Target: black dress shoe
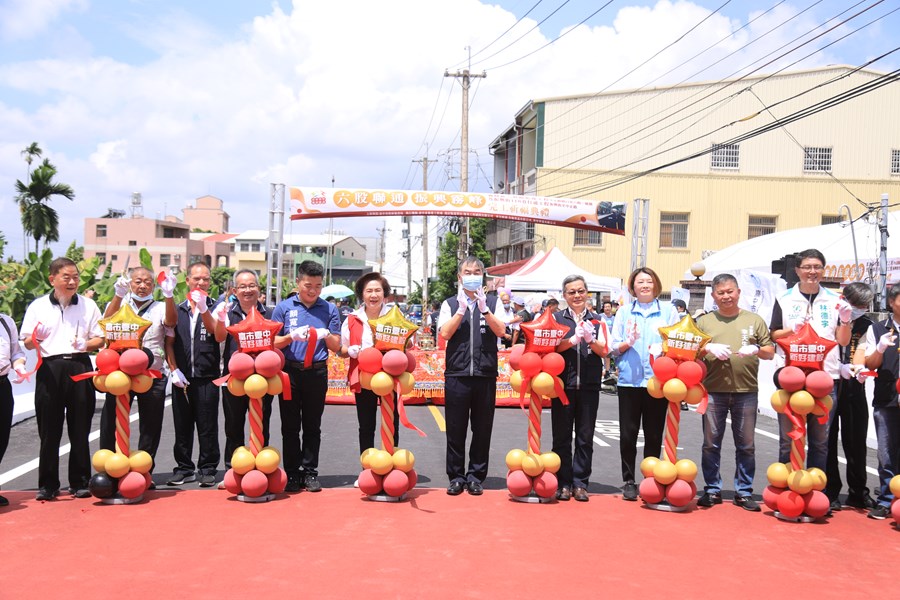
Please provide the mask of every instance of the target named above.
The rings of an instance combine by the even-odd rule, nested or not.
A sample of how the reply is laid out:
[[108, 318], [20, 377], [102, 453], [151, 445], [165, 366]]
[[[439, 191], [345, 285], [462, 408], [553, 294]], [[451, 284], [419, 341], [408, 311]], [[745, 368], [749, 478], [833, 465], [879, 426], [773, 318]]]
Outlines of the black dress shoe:
[[575, 500], [581, 502], [585, 502], [589, 501], [589, 495], [586, 489], [582, 487], [576, 487], [573, 492], [573, 496]]
[[465, 486], [464, 482], [460, 481], [452, 481], [449, 485], [447, 489], [447, 494], [452, 496], [456, 496], [462, 493]]
[[629, 501], [636, 501], [638, 496], [638, 488], [634, 482], [626, 482], [623, 488], [623, 499]]
[[470, 481], [467, 485], [467, 490], [469, 494], [475, 496], [479, 496], [483, 494], [483, 487], [481, 483], [477, 481]]
[[568, 486], [563, 486], [557, 490], [556, 495], [556, 499], [560, 501], [569, 501], [572, 495], [571, 488]]
[[9, 505], [9, 503], [8, 499], [1, 495], [0, 496], [0, 507], [4, 507]]
[[295, 493], [300, 492], [301, 488], [301, 481], [299, 475], [295, 474], [296, 475], [289, 475], [287, 483], [285, 487], [285, 493]]
[[88, 488], [84, 487], [86, 488], [70, 489], [70, 493], [76, 498], [82, 499], [85, 498], [90, 498], [92, 495]]
[[304, 486], [308, 492], [319, 492], [322, 490], [322, 486], [318, 479], [316, 475], [307, 475], [304, 480]]
[[751, 496], [735, 496], [733, 499], [733, 504], [742, 508], [745, 510], [753, 512], [760, 512], [761, 510], [757, 502], [753, 500]]
[[36, 495], [35, 499], [39, 501], [48, 501], [54, 499], [58, 494], [58, 490], [53, 490], [39, 489]]
[[[718, 504], [722, 504], [722, 496], [718, 493], [704, 493], [697, 502], [698, 506], [705, 507], [711, 507]], [[739, 504], [737, 502], [737, 497], [735, 497], [735, 504]]]
[[874, 508], [877, 503], [867, 492], [864, 496], [848, 496], [846, 505], [854, 508], [865, 509], [869, 509]]

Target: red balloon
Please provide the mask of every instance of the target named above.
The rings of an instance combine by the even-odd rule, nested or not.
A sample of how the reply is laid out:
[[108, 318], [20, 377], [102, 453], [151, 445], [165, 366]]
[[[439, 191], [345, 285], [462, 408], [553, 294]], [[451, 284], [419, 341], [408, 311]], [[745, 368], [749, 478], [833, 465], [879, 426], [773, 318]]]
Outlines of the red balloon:
[[533, 484], [531, 478], [521, 470], [515, 470], [509, 472], [507, 476], [507, 486], [510, 494], [516, 497], [523, 497], [528, 495], [532, 489]]
[[694, 498], [695, 492], [687, 481], [681, 480], [676, 480], [666, 488], [666, 499], [672, 506], [679, 507], [686, 506]]
[[705, 361], [701, 359], [697, 359], [695, 362], [701, 367], [702, 373], [701, 381], [706, 378], [708, 371]]
[[699, 364], [695, 361], [686, 361], [678, 364], [676, 371], [676, 376], [683, 381], [688, 388], [692, 387], [700, 383], [703, 377], [703, 370]]
[[891, 505], [891, 514], [895, 521], [900, 525], [900, 499], [895, 499]]
[[408, 359], [406, 353], [400, 350], [390, 350], [384, 354], [382, 361], [382, 369], [389, 374], [393, 376], [398, 376], [407, 370], [408, 364]]
[[288, 479], [286, 472], [283, 468], [279, 468], [267, 475], [268, 483], [267, 488], [270, 493], [277, 494], [282, 493], [285, 489]]
[[283, 352], [279, 349], [274, 347], [272, 351], [276, 353], [279, 357], [280, 361], [280, 365], [279, 369], [282, 371], [285, 365], [285, 358]]
[[646, 502], [650, 504], [656, 504], [662, 501], [665, 496], [666, 487], [658, 482], [652, 477], [647, 477], [639, 484], [639, 493], [641, 498]]
[[565, 361], [562, 355], [556, 352], [546, 354], [542, 356], [542, 371], [547, 373], [553, 376], [557, 376], [561, 374], [565, 368]]
[[358, 356], [359, 366], [362, 371], [370, 373], [376, 373], [382, 370], [382, 355], [380, 351], [373, 347], [371, 347], [361, 350]]
[[520, 331], [525, 337], [525, 353], [532, 352], [543, 354], [554, 351], [559, 344], [569, 333], [569, 327], [559, 323], [554, 319], [552, 311], [547, 310], [532, 321], [520, 324]]
[[265, 350], [257, 355], [254, 361], [255, 372], [267, 378], [275, 376], [281, 371], [281, 359], [273, 350]]
[[540, 355], [533, 352], [525, 352], [520, 359], [520, 369], [524, 378], [532, 378], [539, 373], [540, 373], [543, 367], [543, 363]]
[[409, 484], [409, 479], [406, 473], [398, 469], [394, 469], [383, 477], [383, 487], [386, 494], [393, 497], [400, 497], [407, 491]]
[[830, 503], [828, 497], [821, 491], [814, 490], [805, 495], [804, 498], [806, 503], [804, 511], [809, 517], [818, 518], [825, 516], [828, 512], [830, 508]]
[[542, 498], [550, 498], [556, 493], [558, 486], [558, 480], [556, 475], [547, 471], [543, 471], [542, 473], [533, 479], [533, 485], [535, 493]]
[[817, 399], [830, 394], [833, 390], [834, 382], [832, 378], [827, 372], [819, 370], [812, 372], [806, 376], [805, 389]]
[[800, 516], [803, 512], [806, 506], [803, 496], [791, 490], [787, 490], [778, 496], [777, 505], [777, 510], [786, 517], [793, 518]]
[[241, 488], [244, 495], [254, 498], [262, 496], [266, 491], [268, 487], [268, 479], [266, 475], [258, 470], [254, 469], [244, 474], [241, 480]]
[[133, 499], [143, 494], [147, 487], [146, 479], [143, 474], [132, 470], [119, 480], [118, 492], [126, 499]]
[[778, 499], [781, 494], [785, 492], [787, 488], [780, 488], [770, 485], [768, 485], [763, 491], [762, 498], [763, 496], [763, 501], [767, 508], [773, 511], [778, 510]]
[[233, 494], [237, 494], [241, 493], [241, 481], [243, 476], [235, 473], [233, 468], [231, 468], [226, 471], [224, 478], [224, 484], [227, 491]]
[[406, 352], [408, 363], [406, 371], [411, 373], [414, 372], [417, 367], [417, 360], [415, 355], [412, 351], [408, 350]]
[[112, 349], [106, 348], [107, 349], [100, 350], [96, 357], [96, 366], [101, 375], [106, 375], [116, 370], [119, 370], [119, 362], [120, 358], [119, 353]]
[[805, 374], [800, 368], [792, 366], [787, 366], [780, 370], [778, 377], [778, 383], [780, 388], [792, 393], [803, 389], [806, 382], [806, 378]]
[[676, 376], [678, 365], [674, 360], [666, 356], [662, 356], [654, 360], [653, 367], [654, 374], [662, 384]]
[[228, 371], [233, 377], [242, 381], [254, 373], [255, 364], [253, 357], [242, 352], [235, 352], [230, 358], [228, 364]]
[[524, 352], [524, 345], [520, 344], [516, 344], [511, 350], [508, 359], [509, 364], [512, 370], [520, 370], [520, 359]]
[[407, 474], [408, 478], [408, 486], [407, 490], [410, 491], [416, 486], [418, 477], [415, 469], [411, 469]]
[[366, 469], [361, 472], [358, 478], [359, 487], [360, 491], [367, 495], [374, 495], [379, 493], [383, 490], [382, 483], [383, 479], [382, 476], [375, 473], [370, 469]]
[[147, 369], [149, 364], [148, 357], [142, 349], [134, 348], [124, 350], [119, 359], [119, 366], [120, 370], [127, 374], [132, 376], [141, 374]]

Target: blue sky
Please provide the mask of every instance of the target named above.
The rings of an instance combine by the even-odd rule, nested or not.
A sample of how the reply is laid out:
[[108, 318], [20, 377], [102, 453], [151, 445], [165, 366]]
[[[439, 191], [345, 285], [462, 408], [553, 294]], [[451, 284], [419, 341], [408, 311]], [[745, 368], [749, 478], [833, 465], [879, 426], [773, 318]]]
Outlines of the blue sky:
[[[36, 140], [60, 170], [59, 179], [75, 187], [76, 202], [56, 201], [63, 221], [59, 249], [82, 237], [82, 217], [100, 215], [109, 207], [125, 208], [132, 191], [142, 191], [148, 216], [180, 213], [186, 202], [207, 192], [222, 198], [239, 229], [267, 227], [268, 182], [325, 186], [334, 175], [339, 185], [415, 189], [422, 179], [410, 161], [427, 153], [434, 159], [430, 188], [456, 189], [460, 88], [442, 73], [464, 66], [467, 45], [473, 49], [473, 71], [488, 70], [488, 78], [473, 84], [471, 187], [485, 190], [493, 167], [486, 147], [528, 99], [677, 82], [703, 69], [702, 80], [722, 78], [800, 36], [809, 36], [850, 4], [831, 0], [647, 2], [617, 0], [549, 46], [541, 48], [603, 5], [583, 0], [508, 0], [498, 3], [458, 0], [307, 1], [2, 0], [0, 4], [0, 175], [0, 201], [12, 209], [14, 182], [26, 174], [20, 150]], [[892, 48], [900, 25], [897, 1], [884, 2], [775, 65], [775, 69], [812, 52], [796, 69], [836, 63], [859, 64]], [[21, 228], [11, 219], [2, 230], [9, 243], [7, 254], [21, 255]], [[373, 235], [380, 222], [362, 219], [337, 225], [356, 235]], [[321, 231], [325, 223], [292, 224], [294, 233]], [[897, 67], [900, 59], [896, 54], [872, 67], [883, 72]], [[870, 0], [848, 11], [842, 19], [877, 3]], [[818, 52], [813, 51], [845, 34], [850, 37]], [[721, 39], [722, 43], [694, 59], [696, 54]], [[519, 24], [515, 22], [537, 3], [530, 15]], [[559, 8], [539, 29], [532, 27]]]

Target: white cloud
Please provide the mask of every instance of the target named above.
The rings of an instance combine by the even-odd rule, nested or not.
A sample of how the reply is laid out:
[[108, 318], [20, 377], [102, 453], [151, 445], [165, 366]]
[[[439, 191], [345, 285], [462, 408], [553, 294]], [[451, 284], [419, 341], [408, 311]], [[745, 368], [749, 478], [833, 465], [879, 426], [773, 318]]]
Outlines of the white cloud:
[[0, 39], [13, 41], [27, 39], [45, 32], [49, 25], [57, 20], [63, 13], [73, 10], [84, 10], [88, 3], [84, 0], [7, 0], [0, 5]]

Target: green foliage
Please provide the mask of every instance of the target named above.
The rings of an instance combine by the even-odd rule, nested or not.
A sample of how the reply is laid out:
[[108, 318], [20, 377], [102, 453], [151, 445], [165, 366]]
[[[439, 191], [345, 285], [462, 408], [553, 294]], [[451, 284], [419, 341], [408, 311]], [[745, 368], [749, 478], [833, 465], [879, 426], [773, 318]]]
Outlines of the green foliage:
[[422, 304], [422, 297], [423, 289], [421, 285], [417, 282], [413, 282], [415, 289], [408, 295], [406, 300], [408, 304]]
[[154, 270], [151, 253], [145, 248], [141, 248], [139, 251], [139, 258], [140, 266], [144, 268], [149, 270], [151, 273], [155, 272]]
[[236, 269], [224, 266], [219, 266], [211, 269], [211, 278], [212, 284], [216, 286], [219, 290], [226, 291], [231, 284]]
[[70, 259], [77, 263], [78, 263], [84, 260], [84, 248], [81, 246], [77, 246], [75, 241], [73, 240], [66, 251], [65, 256]]
[[24, 231], [34, 239], [36, 249], [41, 239], [46, 243], [59, 240], [59, 220], [58, 213], [48, 204], [56, 196], [61, 196], [70, 200], [74, 200], [75, 192], [69, 185], [52, 181], [57, 173], [57, 169], [47, 158], [29, 174], [28, 183], [17, 180], [15, 184], [16, 193], [15, 200], [19, 206], [22, 223]]
[[1, 231], [0, 234], [0, 259], [2, 259], [4, 255], [5, 251], [5, 246], [7, 242], [5, 236]]
[[51, 288], [49, 281], [49, 266], [53, 259], [52, 252], [47, 248], [41, 255], [31, 252], [24, 263], [7, 263], [0, 266], [0, 311], [10, 316], [17, 323], [21, 323], [27, 306], [36, 298], [49, 292]]

